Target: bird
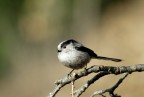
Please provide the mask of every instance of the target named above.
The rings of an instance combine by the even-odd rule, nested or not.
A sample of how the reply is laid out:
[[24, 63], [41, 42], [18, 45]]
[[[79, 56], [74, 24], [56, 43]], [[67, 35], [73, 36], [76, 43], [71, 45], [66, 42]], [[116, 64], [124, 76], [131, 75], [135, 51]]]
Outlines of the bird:
[[106, 57], [101, 56], [97, 55], [94, 51], [89, 48], [84, 46], [84, 45], [77, 41], [73, 39], [67, 39], [69, 40], [65, 40], [59, 43], [57, 47], [58, 57], [58, 58], [61, 63], [67, 67], [71, 68], [73, 70], [68, 74], [70, 74], [75, 70], [80, 69], [85, 67], [86, 68], [88, 63], [89, 63], [91, 59], [97, 59], [110, 61], [119, 62], [123, 61], [121, 59]]

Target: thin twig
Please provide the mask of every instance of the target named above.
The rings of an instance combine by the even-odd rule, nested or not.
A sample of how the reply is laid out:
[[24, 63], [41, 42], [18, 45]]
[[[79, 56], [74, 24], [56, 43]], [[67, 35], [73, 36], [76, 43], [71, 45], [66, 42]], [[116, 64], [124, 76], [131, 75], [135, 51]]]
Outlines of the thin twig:
[[85, 92], [86, 89], [88, 89], [88, 87], [100, 78], [111, 73], [105, 71], [103, 72], [101, 72], [94, 76], [92, 79], [88, 80], [86, 84], [85, 84], [77, 90], [74, 92], [75, 96], [75, 97], [79, 97], [83, 92]]
[[112, 96], [110, 97], [118, 97], [118, 95], [116, 94], [114, 94], [115, 89], [119, 86], [128, 75], [130, 73], [125, 73], [125, 75], [121, 78], [120, 78], [116, 84], [115, 84], [110, 88], [102, 90], [97, 91], [93, 93], [90, 97], [94, 97], [96, 95], [102, 95], [107, 92], [110, 92], [108, 93]]
[[74, 81], [70, 82], [72, 83], [72, 91], [71, 94], [72, 92], [72, 97], [74, 97]]

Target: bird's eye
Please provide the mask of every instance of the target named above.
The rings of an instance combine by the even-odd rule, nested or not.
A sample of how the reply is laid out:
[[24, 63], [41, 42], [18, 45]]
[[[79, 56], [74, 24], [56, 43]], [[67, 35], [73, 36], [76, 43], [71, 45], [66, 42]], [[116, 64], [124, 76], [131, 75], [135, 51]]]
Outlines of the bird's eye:
[[66, 48], [67, 44], [66, 45], [65, 43], [61, 45], [61, 48]]
[[66, 48], [66, 45], [64, 45], [63, 48]]

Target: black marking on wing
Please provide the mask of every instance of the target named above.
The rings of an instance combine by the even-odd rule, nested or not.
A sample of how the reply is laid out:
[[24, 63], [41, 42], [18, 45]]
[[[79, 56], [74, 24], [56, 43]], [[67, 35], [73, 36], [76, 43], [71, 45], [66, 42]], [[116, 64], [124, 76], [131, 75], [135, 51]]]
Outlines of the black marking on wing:
[[85, 52], [89, 54], [90, 56], [95, 58], [96, 56], [97, 58], [97, 54], [93, 53], [95, 52], [90, 49], [86, 47], [82, 46], [80, 47], [76, 47], [77, 50]]
[[66, 41], [61, 44], [61, 48], [65, 48], [68, 44], [73, 43], [78, 43], [78, 42], [72, 39], [70, 39]]

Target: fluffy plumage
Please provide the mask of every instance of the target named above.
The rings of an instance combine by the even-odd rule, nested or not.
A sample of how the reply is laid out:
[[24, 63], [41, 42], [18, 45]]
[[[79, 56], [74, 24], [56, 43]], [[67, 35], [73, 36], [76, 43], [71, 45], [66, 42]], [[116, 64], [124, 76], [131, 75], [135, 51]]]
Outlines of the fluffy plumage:
[[110, 60], [111, 61], [118, 62], [122, 61], [121, 59], [111, 58], [99, 56], [92, 50], [82, 45], [82, 44], [75, 40], [71, 39], [70, 40], [66, 40], [61, 42], [58, 46], [58, 58], [61, 63], [70, 68], [74, 69], [78, 69], [82, 68], [87, 65], [88, 62], [92, 59]]

